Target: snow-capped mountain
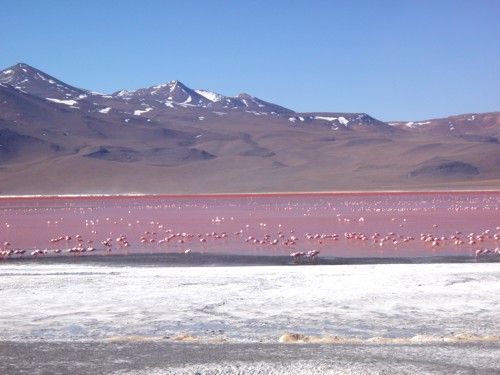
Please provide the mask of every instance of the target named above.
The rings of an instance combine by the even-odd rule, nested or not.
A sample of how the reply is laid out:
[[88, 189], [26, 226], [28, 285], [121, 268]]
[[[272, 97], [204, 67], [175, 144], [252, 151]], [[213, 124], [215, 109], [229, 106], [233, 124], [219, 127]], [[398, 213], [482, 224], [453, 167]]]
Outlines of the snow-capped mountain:
[[0, 72], [0, 83], [13, 87], [23, 92], [38, 96], [54, 103], [91, 113], [110, 114], [120, 115], [126, 118], [139, 116], [150, 119], [157, 119], [167, 113], [175, 114], [174, 110], [185, 115], [191, 111], [197, 118], [204, 120], [207, 116], [215, 113], [220, 116], [229, 113], [240, 113], [258, 116], [277, 116], [290, 125], [311, 125], [350, 130], [357, 126], [365, 126], [386, 131], [394, 131], [394, 128], [365, 114], [354, 113], [312, 113], [300, 114], [279, 105], [267, 102], [248, 94], [241, 94], [235, 97], [226, 96], [204, 89], [193, 90], [177, 80], [172, 81], [162, 84], [136, 90], [123, 90], [110, 94], [102, 94], [93, 92], [89, 90], [76, 88], [44, 73], [26, 64], [18, 64]]
[[326, 112], [300, 113], [246, 94], [226, 96], [204, 89], [193, 90], [177, 80], [137, 90], [102, 94], [74, 87], [25, 64], [18, 64], [0, 72], [0, 195], [4, 194], [161, 193], [166, 194], [248, 192], [421, 189], [426, 187], [451, 188], [471, 187], [500, 188], [500, 113], [470, 114], [422, 121], [385, 123], [363, 113]]
[[115, 93], [112, 96], [128, 99], [142, 100], [147, 99], [152, 99], [158, 101], [162, 101], [166, 104], [168, 103], [172, 104], [196, 106], [206, 106], [213, 102], [184, 85], [182, 82], [176, 80], [164, 84], [152, 86], [152, 87], [130, 91], [123, 90]]
[[215, 113], [220, 116], [229, 113], [239, 113], [260, 116], [277, 116], [290, 125], [312, 125], [326, 127], [336, 130], [342, 129], [351, 130], [356, 127], [362, 126], [390, 132], [397, 128], [386, 124], [366, 114], [360, 113], [310, 113], [300, 114], [279, 105], [267, 102], [248, 94], [241, 94], [235, 97], [226, 96], [204, 89], [193, 90], [177, 80], [172, 81], [162, 84], [135, 90], [123, 90], [110, 94], [102, 94], [93, 92], [89, 90], [76, 88], [26, 64], [18, 64], [0, 72], [0, 83], [41, 98], [51, 102], [90, 113], [111, 114], [120, 115], [126, 118], [139, 116], [150, 119], [158, 119], [167, 113], [175, 114], [174, 110], [185, 115], [190, 112], [198, 118], [204, 120], [207, 116]]
[[200, 107], [215, 110], [228, 110], [241, 109], [247, 111], [252, 111], [262, 114], [278, 114], [293, 113], [293, 111], [277, 105], [266, 102], [247, 94], [241, 94], [236, 97], [229, 97], [218, 94], [208, 90], [194, 90], [189, 88], [181, 82], [176, 80], [167, 83], [133, 91], [120, 91], [113, 94], [112, 97], [118, 97], [130, 100], [136, 100], [143, 103], [154, 105], [159, 102], [164, 104], [168, 107], [175, 108], [176, 106], [189, 107]]
[[175, 108], [202, 108], [214, 110], [240, 110], [256, 114], [280, 114], [293, 113], [293, 111], [272, 103], [267, 102], [247, 94], [241, 94], [236, 97], [228, 97], [206, 90], [193, 90], [176, 80], [162, 84], [131, 91], [123, 90], [107, 95], [73, 87], [26, 64], [18, 64], [0, 72], [0, 83], [11, 86], [24, 92], [35, 95], [60, 104], [79, 108], [83, 106], [90, 111], [92, 106], [94, 111], [106, 113], [114, 109], [126, 114], [135, 115], [151, 111], [155, 109]]
[[89, 93], [88, 91], [76, 88], [65, 83], [41, 71], [26, 64], [21, 63], [0, 72], [0, 83], [11, 86], [24, 92], [49, 99], [57, 99], [53, 101], [73, 101], [85, 98]]

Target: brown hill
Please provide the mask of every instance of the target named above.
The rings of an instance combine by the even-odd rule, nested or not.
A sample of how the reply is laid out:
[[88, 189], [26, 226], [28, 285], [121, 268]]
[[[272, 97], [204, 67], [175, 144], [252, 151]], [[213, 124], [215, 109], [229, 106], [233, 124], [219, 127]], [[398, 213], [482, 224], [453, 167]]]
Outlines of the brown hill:
[[227, 97], [204, 90], [191, 90], [177, 81], [141, 90], [104, 95], [71, 87], [23, 63], [0, 72], [0, 195], [38, 194], [120, 194], [133, 193], [166, 194], [378, 190], [452, 189], [498, 189], [500, 185], [500, 113], [472, 114], [412, 123], [384, 123], [364, 114], [334, 113], [297, 113], [277, 105], [246, 95]]

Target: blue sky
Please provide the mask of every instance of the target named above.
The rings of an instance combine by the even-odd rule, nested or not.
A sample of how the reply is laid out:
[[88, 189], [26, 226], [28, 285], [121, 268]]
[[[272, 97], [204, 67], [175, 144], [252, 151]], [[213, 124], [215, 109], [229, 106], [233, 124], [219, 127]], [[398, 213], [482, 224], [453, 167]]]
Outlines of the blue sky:
[[178, 79], [192, 89], [208, 89], [227, 96], [234, 96], [244, 92], [300, 112], [364, 112], [384, 121], [401, 120], [419, 120], [473, 112], [500, 111], [500, 1], [494, 0], [308, 0], [258, 0], [250, 1], [228, 0], [197, 1], [193, 0], [99, 0], [18, 0], [2, 2], [0, 27], [0, 70], [23, 61], [71, 85], [108, 94], [123, 89], [137, 89]]

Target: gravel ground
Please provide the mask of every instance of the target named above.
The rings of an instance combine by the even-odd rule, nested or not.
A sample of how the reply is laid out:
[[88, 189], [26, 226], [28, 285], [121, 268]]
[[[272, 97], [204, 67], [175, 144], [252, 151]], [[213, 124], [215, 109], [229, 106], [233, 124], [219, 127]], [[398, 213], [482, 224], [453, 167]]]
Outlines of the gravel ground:
[[420, 374], [462, 374], [487, 375], [500, 374], [500, 342], [387, 344], [374, 343], [352, 344], [313, 344], [205, 343], [152, 341], [86, 342], [26, 342], [0, 341], [0, 374], [72, 374], [113, 374], [128, 375], [151, 374], [302, 374]]

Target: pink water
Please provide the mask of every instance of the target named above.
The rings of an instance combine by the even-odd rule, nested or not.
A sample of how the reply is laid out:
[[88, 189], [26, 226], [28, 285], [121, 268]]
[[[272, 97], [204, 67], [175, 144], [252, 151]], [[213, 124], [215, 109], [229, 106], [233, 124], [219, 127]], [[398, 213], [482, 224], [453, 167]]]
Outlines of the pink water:
[[[490, 250], [493, 254], [500, 244], [500, 192], [459, 193], [310, 194], [294, 195], [158, 197], [146, 197], [18, 198], [0, 199], [0, 239], [4, 255], [0, 258], [27, 257], [35, 250], [47, 250], [35, 257], [71, 255], [96, 256], [104, 254], [137, 253], [194, 252], [220, 254], [263, 255], [285, 255], [299, 251], [320, 250], [319, 257], [417, 257], [440, 256], [475, 256], [477, 250]], [[9, 250], [24, 249], [26, 254], [5, 254]], [[70, 253], [70, 249], [87, 249], [96, 248], [92, 253], [79, 251]]]

